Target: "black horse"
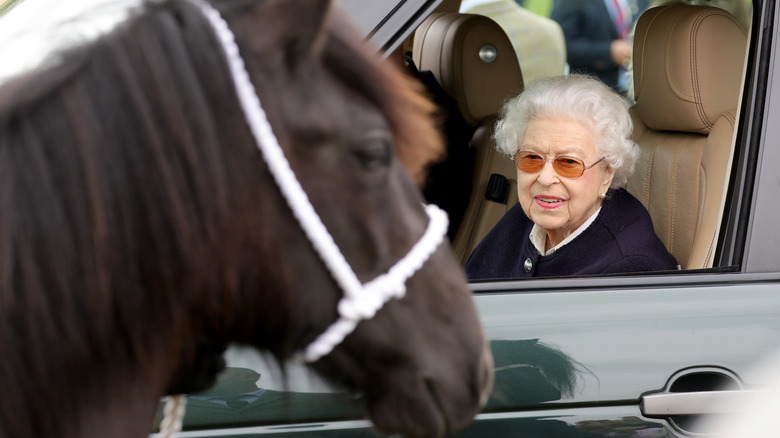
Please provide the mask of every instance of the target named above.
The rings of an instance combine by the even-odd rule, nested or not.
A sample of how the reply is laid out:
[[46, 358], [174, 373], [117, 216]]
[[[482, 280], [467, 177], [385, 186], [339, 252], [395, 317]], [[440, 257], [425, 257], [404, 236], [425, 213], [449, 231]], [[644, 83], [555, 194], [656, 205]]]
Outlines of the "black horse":
[[[206, 388], [220, 369], [221, 352], [229, 342], [253, 345], [285, 360], [308, 345], [340, 317], [336, 307], [343, 294], [291, 213], [251, 135], [221, 45], [200, 9], [187, 0], [164, 0], [143, 3], [109, 33], [58, 54], [55, 61], [0, 85], [0, 438], [141, 437], [147, 435], [160, 396]], [[346, 19], [325, 0], [213, 0], [230, 27], [278, 141], [317, 213], [362, 283], [387, 271], [413, 247], [429, 224], [417, 185], [428, 162], [441, 154], [441, 142], [429, 116], [433, 109], [407, 78], [356, 40]], [[380, 429], [416, 436], [434, 436], [465, 426], [478, 410], [490, 386], [491, 359], [461, 268], [443, 244], [407, 282], [405, 298], [392, 300], [313, 366], [327, 376], [364, 392], [369, 416]]]

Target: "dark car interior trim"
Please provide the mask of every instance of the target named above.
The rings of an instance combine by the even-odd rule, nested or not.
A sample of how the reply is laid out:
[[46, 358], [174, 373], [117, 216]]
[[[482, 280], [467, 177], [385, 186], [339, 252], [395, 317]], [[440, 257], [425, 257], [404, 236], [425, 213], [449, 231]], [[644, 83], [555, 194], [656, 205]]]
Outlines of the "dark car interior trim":
[[720, 285], [726, 285], [771, 282], [780, 282], [780, 272], [758, 273], [749, 273], [735, 272], [735, 268], [722, 268], [691, 271], [681, 271], [672, 275], [665, 273], [647, 273], [622, 276], [596, 276], [569, 278], [528, 279], [518, 280], [494, 280], [469, 283], [472, 291], [477, 294], [497, 292], [527, 293], [546, 292], [544, 293], [596, 290], [626, 289], [663, 288], [689, 288], [698, 286], [709, 287]]
[[768, 83], [774, 29], [771, 18], [775, 13], [775, 2], [768, 2], [765, 8], [754, 6], [755, 13], [753, 19], [752, 32], [747, 62], [746, 83], [741, 105], [741, 111], [738, 123], [741, 128], [738, 132], [737, 144], [739, 144], [737, 162], [732, 168], [732, 174], [723, 226], [721, 228], [716, 256], [716, 264], [721, 266], [742, 265], [745, 252], [756, 181], [756, 170], [761, 150], [764, 125], [763, 121], [766, 114], [767, 94], [756, 91], [762, 88], [761, 84]]

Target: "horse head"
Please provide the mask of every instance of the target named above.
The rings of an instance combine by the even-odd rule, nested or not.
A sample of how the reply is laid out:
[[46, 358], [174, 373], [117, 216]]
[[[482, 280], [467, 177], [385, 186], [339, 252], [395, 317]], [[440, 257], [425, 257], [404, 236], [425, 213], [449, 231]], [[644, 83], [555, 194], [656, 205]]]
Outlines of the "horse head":
[[[359, 43], [348, 31], [350, 23], [325, 1], [310, 1], [300, 12], [270, 4], [261, 5], [230, 20], [239, 41], [247, 41], [243, 56], [276, 131], [282, 132], [280, 141], [301, 184], [349, 263], [364, 283], [386, 272], [411, 249], [429, 224], [414, 177], [419, 180], [427, 163], [441, 154], [441, 141], [430, 117], [433, 109], [408, 79]], [[324, 374], [363, 391], [373, 420], [381, 429], [402, 431], [413, 436], [434, 436], [467, 425], [489, 388], [491, 360], [459, 266], [446, 246], [441, 246], [409, 281], [404, 299], [391, 301], [371, 319], [360, 323], [356, 331], [314, 366]], [[283, 251], [275, 252], [279, 263], [293, 268], [283, 290], [299, 290], [301, 300], [315, 307], [294, 319], [306, 324], [302, 339], [305, 345], [337, 318], [336, 303], [343, 293], [315, 257], [302, 261], [307, 242], [300, 236], [284, 240], [289, 246], [296, 242], [302, 249], [287, 252], [291, 259], [283, 260]], [[324, 302], [309, 293], [317, 289]], [[282, 221], [295, 221], [286, 212]], [[255, 37], [257, 27], [267, 31]]]

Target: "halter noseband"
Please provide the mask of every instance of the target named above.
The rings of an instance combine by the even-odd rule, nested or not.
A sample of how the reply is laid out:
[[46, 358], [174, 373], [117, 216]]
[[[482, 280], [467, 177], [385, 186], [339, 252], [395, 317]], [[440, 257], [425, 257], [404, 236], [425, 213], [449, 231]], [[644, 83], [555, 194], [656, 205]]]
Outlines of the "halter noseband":
[[338, 305], [339, 319], [330, 326], [299, 354], [298, 358], [307, 362], [313, 362], [328, 354], [351, 333], [362, 319], [370, 319], [390, 299], [403, 297], [406, 291], [405, 283], [427, 260], [443, 240], [447, 230], [448, 221], [446, 213], [432, 204], [425, 207], [430, 220], [424, 234], [408, 253], [384, 274], [364, 284], [361, 283], [317, 214], [291, 168], [268, 121], [238, 48], [233, 34], [219, 12], [204, 0], [192, 0], [201, 10], [208, 20], [225, 52], [241, 106], [248, 124], [258, 146], [279, 188], [303, 230], [335, 280], [345, 293]]

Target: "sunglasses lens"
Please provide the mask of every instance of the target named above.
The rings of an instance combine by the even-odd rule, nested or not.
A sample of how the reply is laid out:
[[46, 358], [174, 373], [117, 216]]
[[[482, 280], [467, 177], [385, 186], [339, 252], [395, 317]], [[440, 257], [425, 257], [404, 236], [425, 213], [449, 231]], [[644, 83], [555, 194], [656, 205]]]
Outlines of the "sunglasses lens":
[[584, 163], [580, 160], [569, 157], [558, 157], [553, 162], [556, 172], [564, 177], [573, 178], [581, 176], [584, 172]]
[[516, 155], [515, 160], [515, 164], [518, 169], [524, 172], [531, 173], [535, 173], [540, 171], [544, 165], [545, 161], [543, 157], [537, 154], [526, 152], [521, 152]]
[[[553, 162], [553, 166], [555, 170], [561, 177], [574, 178], [581, 176], [584, 172], [585, 168], [584, 162], [575, 158], [562, 156], [556, 158]], [[518, 152], [514, 159], [516, 168], [524, 172], [531, 173], [538, 173], [544, 166], [546, 161], [541, 155], [531, 152]]]

